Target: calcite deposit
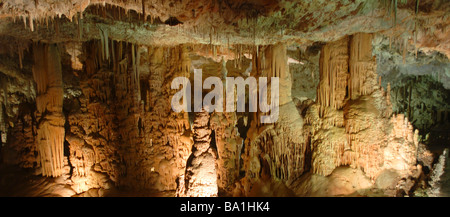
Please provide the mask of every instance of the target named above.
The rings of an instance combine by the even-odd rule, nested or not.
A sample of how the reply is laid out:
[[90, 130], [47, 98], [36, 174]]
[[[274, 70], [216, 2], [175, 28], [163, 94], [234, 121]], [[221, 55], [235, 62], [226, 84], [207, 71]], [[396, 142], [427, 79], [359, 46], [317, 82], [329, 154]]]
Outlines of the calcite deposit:
[[[175, 196], [183, 197], [222, 196], [439, 196], [446, 188], [439, 179], [446, 176], [443, 167], [445, 157], [437, 158], [449, 143], [450, 116], [449, 25], [450, 2], [426, 0], [416, 1], [326, 1], [266, 0], [262, 1], [120, 0], [64, 0], [58, 1], [0, 0], [0, 194], [10, 196]], [[194, 107], [213, 91], [223, 94], [213, 100], [213, 106], [223, 106], [222, 111]], [[229, 85], [228, 78], [239, 78], [249, 84], [236, 88]], [[217, 83], [208, 87], [197, 86], [210, 77], [218, 78]], [[173, 98], [178, 93], [182, 109], [174, 109]], [[8, 182], [1, 177], [14, 177], [18, 183]], [[177, 78], [187, 82], [180, 85], [173, 83]], [[202, 71], [202, 81], [194, 75]]]

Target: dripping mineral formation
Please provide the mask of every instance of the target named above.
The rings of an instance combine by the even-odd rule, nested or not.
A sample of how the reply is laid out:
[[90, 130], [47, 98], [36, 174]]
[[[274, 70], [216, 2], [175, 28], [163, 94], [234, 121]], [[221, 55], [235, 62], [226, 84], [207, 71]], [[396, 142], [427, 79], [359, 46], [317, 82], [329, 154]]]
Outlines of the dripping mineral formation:
[[450, 143], [450, 27], [450, 2], [439, 0], [377, 1], [299, 1], [295, 0], [267, 1], [107, 0], [66, 0], [62, 1], [0, 0], [0, 196], [177, 196], [181, 197], [218, 196], [448, 196], [446, 149]]
[[[257, 103], [259, 98], [259, 112], [269, 112], [270, 115], [261, 117], [261, 123], [274, 123], [278, 120], [279, 88], [279, 77], [271, 77], [270, 96], [270, 106], [267, 102], [267, 95], [268, 89], [266, 77], [260, 77], [258, 84], [260, 93], [256, 93], [257, 87], [257, 83], [255, 78], [249, 77], [245, 80], [241, 77], [234, 78], [229, 76], [223, 81], [218, 77], [207, 77], [203, 85], [202, 80], [202, 70], [194, 70], [194, 107], [193, 112], [201, 112], [203, 108], [208, 112], [245, 112], [245, 85], [248, 85], [249, 89], [248, 99], [249, 112], [257, 112]], [[172, 81], [171, 88], [176, 90], [179, 85], [183, 86], [172, 98], [171, 102], [172, 110], [176, 112], [191, 112], [192, 108], [191, 101], [192, 101], [191, 94], [191, 84], [188, 78], [184, 77], [177, 77]], [[214, 86], [213, 90], [206, 94], [202, 101], [202, 90], [211, 88]], [[224, 91], [226, 96], [226, 107], [224, 110]], [[221, 90], [225, 85], [225, 91]], [[235, 107], [235, 101], [237, 105], [237, 110]], [[180, 104], [180, 100], [184, 102]]]

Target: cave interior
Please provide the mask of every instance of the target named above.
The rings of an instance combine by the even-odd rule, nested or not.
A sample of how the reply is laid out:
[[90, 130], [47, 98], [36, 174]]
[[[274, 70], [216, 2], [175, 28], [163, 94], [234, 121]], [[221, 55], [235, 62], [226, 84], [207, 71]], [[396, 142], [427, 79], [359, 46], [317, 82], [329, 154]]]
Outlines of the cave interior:
[[[450, 144], [450, 0], [341, 0], [337, 1], [289, 0], [36, 0], [0, 0], [0, 196], [57, 197], [150, 196], [176, 197], [327, 196], [450, 196], [448, 148]], [[229, 78], [244, 78], [247, 85], [229, 92]], [[197, 107], [198, 97], [214, 105], [216, 110]], [[174, 96], [182, 96], [181, 112], [174, 109]], [[275, 122], [263, 122], [269, 114], [276, 114]], [[267, 97], [252, 97], [264, 89]], [[228, 111], [229, 103], [239, 109]], [[173, 82], [182, 77], [186, 83]]]

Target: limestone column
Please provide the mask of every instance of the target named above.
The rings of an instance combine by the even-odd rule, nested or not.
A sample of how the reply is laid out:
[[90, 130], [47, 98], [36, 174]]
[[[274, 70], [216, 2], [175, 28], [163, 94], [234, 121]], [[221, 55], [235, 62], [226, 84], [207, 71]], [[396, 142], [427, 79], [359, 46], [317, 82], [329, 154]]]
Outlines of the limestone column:
[[38, 149], [43, 176], [51, 176], [56, 177], [62, 175], [64, 164], [64, 140], [65, 132], [64, 127], [65, 119], [62, 111], [63, 101], [63, 86], [61, 64], [61, 60], [58, 48], [56, 44], [51, 44], [35, 43], [33, 46], [34, 63], [32, 68], [33, 76], [37, 86], [37, 96], [36, 98], [37, 112], [36, 116], [38, 124], [36, 142]]
[[[270, 81], [276, 76], [279, 80], [279, 89], [278, 106], [279, 112], [278, 119], [273, 123], [262, 124], [259, 118], [263, 115], [258, 108], [258, 113], [254, 115], [245, 143], [245, 152], [242, 157], [246, 176], [244, 187], [245, 191], [248, 191], [253, 183], [258, 182], [262, 176], [261, 171], [267, 171], [270, 179], [281, 181], [288, 185], [305, 171], [305, 157], [306, 147], [304, 143], [302, 127], [303, 125], [303, 120], [299, 114], [291, 98], [291, 93], [292, 81], [287, 60], [286, 45], [280, 43], [259, 48], [254, 61], [252, 75], [260, 78], [265, 77]], [[272, 83], [268, 82], [268, 102], [272, 103], [270, 98], [271, 84]]]
[[209, 197], [218, 195], [217, 177], [216, 168], [216, 157], [215, 151], [211, 146], [211, 130], [209, 124], [210, 114], [202, 109], [202, 112], [196, 112], [193, 127], [193, 134], [194, 142], [191, 155], [187, 164], [185, 186], [186, 184], [186, 196], [191, 197], [196, 197], [200, 196]]

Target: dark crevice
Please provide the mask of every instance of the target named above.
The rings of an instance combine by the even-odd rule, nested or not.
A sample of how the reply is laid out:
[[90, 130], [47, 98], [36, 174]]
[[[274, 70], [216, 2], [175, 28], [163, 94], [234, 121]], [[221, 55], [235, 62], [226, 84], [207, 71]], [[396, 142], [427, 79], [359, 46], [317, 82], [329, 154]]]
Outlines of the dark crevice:
[[175, 26], [179, 24], [184, 24], [175, 17], [169, 17], [164, 23], [164, 24], [172, 26]]

